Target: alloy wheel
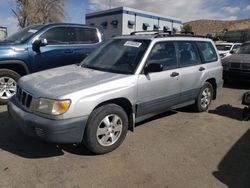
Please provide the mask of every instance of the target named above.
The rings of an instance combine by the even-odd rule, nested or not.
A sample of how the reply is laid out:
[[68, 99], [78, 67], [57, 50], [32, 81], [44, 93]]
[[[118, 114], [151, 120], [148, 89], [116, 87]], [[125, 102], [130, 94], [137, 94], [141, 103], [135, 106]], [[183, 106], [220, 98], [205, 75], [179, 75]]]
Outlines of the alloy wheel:
[[9, 77], [1, 77], [0, 80], [0, 99], [6, 100], [7, 99], [11, 98], [16, 92], [16, 88], [17, 84], [15, 80]]
[[123, 123], [121, 119], [118, 115], [112, 114], [104, 117], [104, 118], [99, 125], [96, 133], [97, 139], [100, 145], [105, 146], [110, 146], [114, 144], [119, 138], [121, 135], [123, 127]]

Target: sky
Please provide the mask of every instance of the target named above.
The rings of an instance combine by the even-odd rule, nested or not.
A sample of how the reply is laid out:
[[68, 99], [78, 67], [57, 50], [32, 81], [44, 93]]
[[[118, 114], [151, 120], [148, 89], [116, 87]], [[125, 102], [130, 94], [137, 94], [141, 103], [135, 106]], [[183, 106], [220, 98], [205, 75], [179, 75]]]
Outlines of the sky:
[[[142, 10], [154, 12], [166, 16], [174, 17], [179, 18], [184, 22], [201, 19], [208, 19], [231, 20], [246, 19], [250, 19], [250, 0], [143, 0], [112, 0], [111, 6], [114, 7], [123, 6], [127, 6], [133, 8], [137, 8]], [[66, 0], [66, 7], [65, 7], [67, 16], [64, 22], [77, 23], [85, 23], [85, 14], [96, 11], [108, 9], [110, 5], [108, 0]], [[0, 0], [0, 26], [7, 27], [9, 35], [15, 32], [19, 29], [17, 25], [17, 20], [11, 10], [11, 8], [15, 8], [14, 0]]]

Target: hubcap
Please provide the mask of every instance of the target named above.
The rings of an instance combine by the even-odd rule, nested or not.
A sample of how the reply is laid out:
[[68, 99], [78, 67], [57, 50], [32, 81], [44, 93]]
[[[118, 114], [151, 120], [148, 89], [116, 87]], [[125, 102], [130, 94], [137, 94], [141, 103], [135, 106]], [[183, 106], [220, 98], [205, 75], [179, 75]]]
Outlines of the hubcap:
[[1, 77], [0, 80], [0, 99], [1, 99], [5, 100], [10, 98], [15, 94], [16, 90], [16, 81], [13, 79], [9, 77]]
[[114, 114], [110, 115], [108, 115], [102, 120], [97, 129], [97, 134], [96, 132], [97, 139], [100, 145], [105, 146], [110, 146], [114, 144], [119, 138], [122, 132], [123, 123], [120, 117]]
[[209, 105], [211, 101], [211, 98], [212, 94], [210, 88], [205, 88], [202, 93], [201, 100], [201, 104], [202, 108], [207, 108]]

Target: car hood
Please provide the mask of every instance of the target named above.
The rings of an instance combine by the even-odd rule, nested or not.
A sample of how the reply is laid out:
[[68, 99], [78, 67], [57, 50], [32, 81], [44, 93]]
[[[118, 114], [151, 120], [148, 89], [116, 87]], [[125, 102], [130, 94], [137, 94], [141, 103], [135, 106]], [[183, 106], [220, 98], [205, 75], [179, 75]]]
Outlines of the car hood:
[[[66, 66], [62, 67], [39, 72], [25, 76], [20, 79], [18, 85], [23, 89], [37, 98], [42, 97], [57, 99], [66, 95], [82, 90], [96, 86], [100, 86], [110, 82], [113, 82], [127, 77], [131, 77], [131, 75], [127, 75], [105, 72], [99, 71], [91, 69], [81, 67], [77, 65]], [[121, 87], [121, 85], [113, 84], [114, 87]]]
[[222, 60], [223, 62], [232, 63], [232, 62], [235, 63], [250, 63], [250, 54], [234, 54], [230, 56], [225, 58]]

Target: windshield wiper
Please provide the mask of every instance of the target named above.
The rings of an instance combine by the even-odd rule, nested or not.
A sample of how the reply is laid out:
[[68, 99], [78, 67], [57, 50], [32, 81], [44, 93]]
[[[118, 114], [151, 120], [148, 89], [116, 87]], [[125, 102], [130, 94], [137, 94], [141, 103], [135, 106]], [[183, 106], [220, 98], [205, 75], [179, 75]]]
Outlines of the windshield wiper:
[[100, 70], [103, 71], [103, 69], [98, 67], [96, 67], [89, 65], [82, 65], [82, 67], [96, 70]]

